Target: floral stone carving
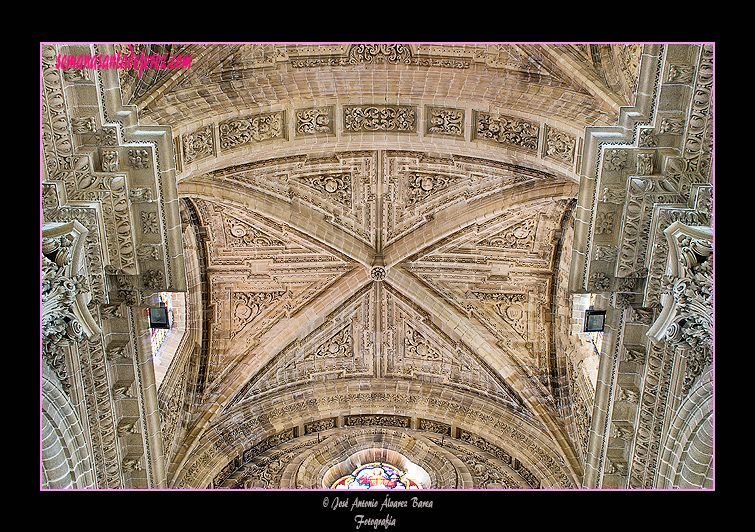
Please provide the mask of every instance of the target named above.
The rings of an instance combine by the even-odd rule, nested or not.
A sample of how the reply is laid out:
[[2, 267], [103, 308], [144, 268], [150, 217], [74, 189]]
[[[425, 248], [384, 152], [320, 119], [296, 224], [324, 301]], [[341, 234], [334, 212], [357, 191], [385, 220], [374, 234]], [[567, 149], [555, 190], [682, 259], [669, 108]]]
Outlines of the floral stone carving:
[[344, 128], [348, 131], [364, 131], [368, 132], [375, 131], [401, 131], [414, 132], [416, 128], [416, 110], [413, 106], [395, 105], [357, 105], [344, 107]]
[[538, 146], [539, 128], [538, 124], [529, 122], [518, 118], [500, 115], [492, 115], [488, 113], [478, 113], [476, 119], [476, 138], [493, 140], [499, 143], [511, 145], [524, 148], [536, 150]]
[[267, 307], [281, 299], [287, 293], [284, 291], [277, 291], [273, 292], [235, 292], [233, 295], [233, 325], [234, 335], [240, 331], [245, 325], [253, 320]]
[[183, 147], [184, 164], [188, 164], [194, 161], [214, 154], [214, 146], [213, 129], [211, 125], [182, 136], [181, 140]]
[[316, 350], [305, 356], [303, 360], [307, 360], [332, 359], [352, 356], [353, 349], [352, 346], [353, 342], [350, 327], [345, 327], [339, 332], [323, 344]]
[[460, 176], [447, 176], [435, 173], [417, 172], [412, 172], [407, 177], [407, 194], [406, 205], [410, 207], [418, 203], [432, 194], [443, 190], [462, 179]]
[[663, 309], [660, 315], [647, 334], [655, 344], [659, 344], [663, 340], [683, 350], [688, 359], [683, 391], [688, 391], [697, 377], [712, 360], [713, 340], [713, 255], [712, 228], [702, 226], [692, 227], [675, 220], [664, 232], [669, 243], [669, 260], [664, 280]]
[[330, 134], [335, 134], [334, 128], [333, 107], [325, 107], [321, 108], [312, 108], [297, 110], [295, 113], [296, 133], [301, 135]]
[[430, 107], [427, 109], [428, 119], [427, 132], [433, 134], [439, 134], [463, 137], [464, 117], [464, 111], [459, 109], [443, 108]]
[[43, 229], [42, 252], [42, 311], [41, 322], [43, 355], [48, 364], [55, 371], [64, 387], [68, 385], [62, 347], [80, 340], [86, 336], [91, 337], [99, 334], [100, 330], [86, 306], [90, 298], [89, 284], [86, 275], [79, 274], [79, 267], [83, 242], [88, 232], [78, 221]]
[[246, 118], [239, 118], [233, 119], [223, 122], [219, 125], [220, 145], [222, 149], [228, 149], [237, 147], [254, 142], [260, 142], [284, 137], [285, 133], [284, 124], [284, 112], [278, 112], [261, 114]]

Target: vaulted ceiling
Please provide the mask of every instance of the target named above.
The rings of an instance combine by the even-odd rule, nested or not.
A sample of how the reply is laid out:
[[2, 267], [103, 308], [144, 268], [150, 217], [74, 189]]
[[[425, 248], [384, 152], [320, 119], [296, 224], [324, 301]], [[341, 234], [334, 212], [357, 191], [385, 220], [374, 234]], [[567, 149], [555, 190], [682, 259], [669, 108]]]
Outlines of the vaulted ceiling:
[[[192, 55], [191, 69], [122, 78], [124, 98], [140, 108], [140, 121], [173, 127], [181, 206], [196, 231], [201, 310], [195, 309], [193, 327], [200, 330], [201, 392], [193, 401], [183, 434], [169, 452], [171, 474], [178, 476], [206, 448], [209, 428], [253, 442], [291, 426], [347, 416], [401, 414], [427, 422], [443, 423], [504, 446], [496, 427], [517, 427], [562, 462], [566, 485], [578, 486], [582, 470], [559, 381], [566, 365], [555, 344], [559, 266], [566, 255], [563, 238], [578, 192], [580, 152], [585, 127], [615, 125], [620, 107], [631, 104], [641, 46], [472, 44], [336, 45], [242, 44], [171, 45], [153, 45], [153, 53]], [[301, 399], [310, 401], [307, 411], [269, 422], [263, 432], [244, 431], [249, 420]], [[492, 422], [471, 421], [450, 412], [450, 403], [492, 414]], [[390, 395], [425, 398], [399, 407]], [[366, 403], [356, 395], [376, 394]]]

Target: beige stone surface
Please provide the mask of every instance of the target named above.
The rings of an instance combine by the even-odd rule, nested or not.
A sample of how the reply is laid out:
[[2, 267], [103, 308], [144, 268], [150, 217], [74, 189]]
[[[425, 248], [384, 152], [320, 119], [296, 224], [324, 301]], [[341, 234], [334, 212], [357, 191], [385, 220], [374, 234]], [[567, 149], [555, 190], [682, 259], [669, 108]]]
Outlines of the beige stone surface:
[[[86, 229], [85, 253], [58, 275], [81, 275], [90, 285], [77, 285], [102, 333], [61, 343], [50, 327], [44, 354], [49, 374], [43, 411], [43, 488], [220, 488], [323, 489], [358, 464], [377, 459], [419, 472], [424, 487], [453, 489], [710, 488], [713, 482], [712, 352], [663, 334], [652, 342], [645, 334], [666, 304], [660, 285], [667, 263], [660, 236], [671, 221], [710, 226], [711, 77], [711, 45], [557, 44], [312, 44], [136, 44], [136, 53], [192, 57], [190, 69], [145, 70], [54, 69], [56, 55], [127, 53], [127, 45], [43, 45], [43, 227], [58, 239], [62, 224], [78, 218]], [[145, 308], [164, 291], [174, 293], [176, 324], [158, 354], [150, 353]], [[589, 293], [607, 313], [607, 329], [599, 349], [579, 329]], [[50, 239], [44, 248], [50, 265], [64, 256]], [[708, 271], [701, 254], [690, 267]], [[72, 434], [63, 441], [54, 439], [55, 430]]]

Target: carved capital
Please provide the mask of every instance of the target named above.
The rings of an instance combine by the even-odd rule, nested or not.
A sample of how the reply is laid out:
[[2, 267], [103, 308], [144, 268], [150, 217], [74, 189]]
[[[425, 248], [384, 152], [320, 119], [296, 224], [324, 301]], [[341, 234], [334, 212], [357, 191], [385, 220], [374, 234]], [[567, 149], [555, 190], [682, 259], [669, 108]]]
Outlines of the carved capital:
[[82, 247], [88, 231], [83, 225], [76, 221], [61, 224], [48, 224], [43, 227], [42, 252], [42, 312], [41, 321], [43, 354], [50, 367], [55, 370], [61, 381], [65, 386], [67, 377], [61, 348], [86, 337], [92, 337], [99, 334], [100, 330], [86, 305], [91, 297], [87, 276], [82, 267]]
[[655, 344], [665, 341], [683, 350], [688, 359], [687, 373], [684, 386], [685, 391], [689, 389], [696, 377], [709, 362], [712, 355], [713, 339], [713, 251], [712, 228], [702, 226], [689, 226], [677, 221], [671, 224], [664, 232], [669, 243], [669, 254], [662, 298], [663, 310], [647, 334]]

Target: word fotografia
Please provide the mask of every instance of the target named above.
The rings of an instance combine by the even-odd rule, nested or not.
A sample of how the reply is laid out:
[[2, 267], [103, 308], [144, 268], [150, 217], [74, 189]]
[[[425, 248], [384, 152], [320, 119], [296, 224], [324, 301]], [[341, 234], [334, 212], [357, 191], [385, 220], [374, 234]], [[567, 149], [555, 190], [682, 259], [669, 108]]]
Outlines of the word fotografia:
[[[376, 509], [380, 511], [405, 508], [433, 508], [433, 500], [422, 500], [417, 497], [413, 497], [406, 499], [395, 499], [386, 494], [381, 503], [377, 498], [361, 498], [357, 496], [352, 499], [348, 497], [342, 498], [337, 496], [331, 499], [327, 496], [323, 498], [322, 504], [325, 508], [329, 507], [333, 510], [344, 509], [348, 509], [351, 511], [362, 509]], [[358, 514], [354, 515], [355, 528], [360, 529], [361, 527], [377, 529], [379, 527], [387, 529], [396, 525], [396, 518], [389, 513], [383, 517], [368, 517], [363, 514]]]
[[156, 54], [148, 55], [142, 49], [141, 54], [134, 55], [133, 45], [129, 45], [129, 54], [122, 54], [118, 51], [116, 55], [99, 54], [94, 56], [86, 55], [73, 56], [58, 54], [56, 68], [61, 69], [118, 69], [127, 70], [131, 69], [138, 70], [138, 77], [141, 78], [144, 70], [151, 69], [157, 70], [176, 69], [187, 69], [191, 67], [192, 57], [179, 54], [169, 58], [165, 55]]
[[373, 530], [379, 527], [388, 528], [396, 525], [396, 519], [389, 514], [383, 518], [374, 518], [366, 517], [361, 514], [359, 514], [354, 517], [354, 521], [356, 524], [355, 529], [360, 529], [364, 525], [367, 527], [372, 526]]

